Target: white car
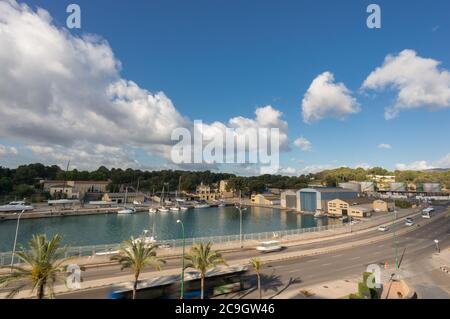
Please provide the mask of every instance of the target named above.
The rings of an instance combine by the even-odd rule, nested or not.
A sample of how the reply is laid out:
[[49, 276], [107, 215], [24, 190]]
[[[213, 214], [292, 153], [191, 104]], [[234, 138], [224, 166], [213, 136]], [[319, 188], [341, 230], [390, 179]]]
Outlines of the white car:
[[278, 251], [282, 250], [283, 247], [282, 247], [280, 242], [278, 241], [269, 241], [267, 242], [263, 242], [258, 246], [257, 246], [256, 250], [262, 253], [266, 253]]
[[379, 231], [384, 232], [388, 231], [389, 229], [389, 227], [387, 226], [380, 226], [378, 229]]
[[413, 226], [414, 224], [414, 222], [409, 220], [407, 221], [406, 221], [405, 225], [409, 227]]

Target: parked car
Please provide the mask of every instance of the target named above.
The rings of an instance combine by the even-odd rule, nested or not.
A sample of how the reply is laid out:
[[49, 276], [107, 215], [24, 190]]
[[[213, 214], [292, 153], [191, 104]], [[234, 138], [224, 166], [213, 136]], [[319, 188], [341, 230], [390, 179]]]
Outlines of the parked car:
[[410, 227], [414, 225], [414, 223], [411, 219], [410, 221], [407, 220], [405, 224], [406, 226]]

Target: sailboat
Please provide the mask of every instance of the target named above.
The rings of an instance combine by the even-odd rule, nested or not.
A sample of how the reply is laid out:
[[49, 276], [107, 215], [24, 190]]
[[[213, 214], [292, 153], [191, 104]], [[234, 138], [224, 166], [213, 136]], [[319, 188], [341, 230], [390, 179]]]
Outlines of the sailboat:
[[133, 214], [136, 213], [136, 209], [134, 207], [132, 208], [127, 208], [126, 206], [127, 202], [128, 190], [128, 186], [126, 189], [124, 204], [124, 209], [118, 211], [118, 214], [121, 215]]
[[164, 206], [165, 201], [164, 198], [164, 185], [163, 187], [161, 197], [160, 202], [161, 200], [162, 206], [158, 208], [158, 211], [164, 213], [169, 212], [169, 209]]

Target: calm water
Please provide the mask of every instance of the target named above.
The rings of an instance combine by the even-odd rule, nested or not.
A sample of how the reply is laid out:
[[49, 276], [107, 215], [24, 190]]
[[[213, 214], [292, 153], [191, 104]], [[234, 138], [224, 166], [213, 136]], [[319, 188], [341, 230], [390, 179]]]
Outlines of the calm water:
[[[46, 234], [50, 236], [58, 233], [64, 236], [64, 242], [73, 246], [79, 246], [118, 243], [132, 236], [139, 236], [146, 229], [151, 231], [155, 228], [157, 239], [175, 239], [181, 237], [181, 228], [175, 221], [180, 218], [185, 222], [186, 238], [227, 235], [235, 235], [239, 233], [239, 212], [233, 207], [194, 209], [185, 212], [158, 214], [139, 213], [132, 215], [103, 215], [60, 217], [49, 218], [45, 219], [21, 220], [18, 238], [18, 243], [26, 244], [33, 234]], [[325, 218], [316, 220], [311, 216], [299, 215], [289, 212], [284, 212], [277, 209], [259, 208], [254, 207], [243, 213], [243, 233], [253, 233], [304, 228], [327, 225], [329, 221]], [[0, 222], [0, 252], [12, 251], [16, 221], [10, 221]], [[333, 220], [329, 222], [337, 222]]]

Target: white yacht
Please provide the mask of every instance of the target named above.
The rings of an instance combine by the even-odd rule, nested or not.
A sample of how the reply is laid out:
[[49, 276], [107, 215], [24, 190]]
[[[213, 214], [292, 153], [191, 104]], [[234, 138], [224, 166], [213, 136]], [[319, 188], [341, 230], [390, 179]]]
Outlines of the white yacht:
[[15, 202], [10, 202], [10, 203], [6, 205], [0, 206], [0, 212], [10, 212], [27, 211], [31, 211], [35, 208], [33, 206], [29, 205], [28, 205], [23, 201], [13, 201]]
[[198, 204], [194, 206], [196, 209], [200, 209], [212, 207], [210, 205], [206, 204]]
[[185, 211], [189, 210], [189, 207], [181, 206], [180, 209], [181, 211]]
[[136, 213], [136, 209], [134, 208], [125, 208], [123, 209], [118, 211], [118, 214], [123, 215], [129, 214], [133, 214]]
[[165, 213], [169, 212], [169, 209], [163, 206], [163, 207], [158, 208], [159, 213], [160, 212]]
[[172, 207], [171, 206], [170, 211], [176, 212], [180, 211], [180, 208], [178, 207]]
[[158, 210], [155, 208], [150, 208], [149, 211], [149, 213], [157, 213]]

